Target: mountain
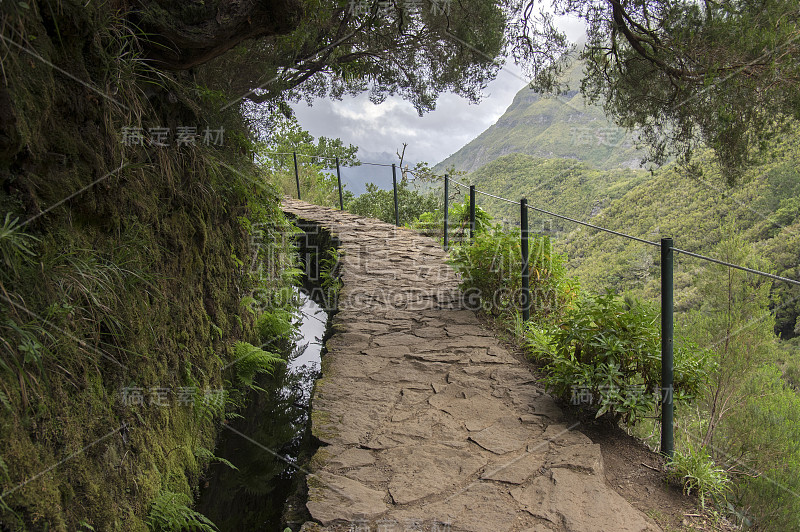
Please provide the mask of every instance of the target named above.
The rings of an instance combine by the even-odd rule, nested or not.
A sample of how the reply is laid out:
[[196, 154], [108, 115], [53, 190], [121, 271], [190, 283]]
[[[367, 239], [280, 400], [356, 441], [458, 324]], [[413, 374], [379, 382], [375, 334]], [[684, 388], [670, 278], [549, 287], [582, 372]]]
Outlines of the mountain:
[[[513, 103], [496, 123], [433, 169], [439, 173], [452, 166], [469, 174], [457, 179], [480, 190], [517, 201], [524, 196], [532, 206], [656, 242], [663, 236], [673, 237], [678, 248], [712, 256], [714, 246], [721, 241], [724, 226], [731, 224], [773, 265], [775, 273], [794, 279], [800, 278], [800, 128], [786, 135], [780, 144], [760, 164], [747, 170], [738, 184], [729, 188], [722, 177], [710, 151], [699, 156], [701, 173], [691, 174], [675, 163], [651, 171], [637, 168], [643, 153], [633, 147], [632, 137], [609, 121], [598, 106], [587, 105], [579, 93], [573, 90], [560, 97], [545, 97], [525, 88], [515, 96]], [[529, 216], [531, 230], [556, 237], [554, 246], [568, 256], [568, 271], [586, 287], [597, 292], [608, 288], [656, 299], [659, 289], [658, 249], [532, 211]], [[800, 288], [776, 281], [774, 288], [782, 302], [776, 310], [777, 329], [785, 339], [800, 334]], [[676, 304], [679, 310], [699, 305], [693, 285], [706, 263], [679, 254], [676, 271]], [[519, 223], [519, 206], [479, 194], [477, 203], [500, 221], [516, 227]], [[570, 88], [578, 86], [583, 66], [577, 62], [563, 76]]]
[[605, 116], [602, 107], [588, 104], [578, 90], [583, 70], [583, 63], [576, 61], [561, 77], [570, 90], [559, 96], [538, 94], [526, 86], [517, 93], [512, 103], [498, 121], [469, 143], [434, 167], [435, 172], [441, 173], [452, 166], [457, 170], [471, 172], [500, 157], [512, 153], [520, 153], [542, 158], [563, 158], [581, 161], [601, 169], [638, 168], [644, 154], [634, 147], [633, 136], [617, 126]]
[[[588, 219], [639, 183], [650, 178], [649, 172], [642, 170], [619, 169], [615, 170], [599, 170], [586, 163], [570, 159], [547, 159], [519, 153], [502, 156], [472, 172], [466, 180], [480, 190], [517, 201], [523, 197], [527, 198], [530, 205], [578, 219]], [[479, 205], [497, 219], [516, 226], [519, 222], [519, 206], [479, 194], [477, 201]], [[530, 227], [535, 231], [550, 234], [558, 234], [572, 229], [573, 223], [531, 212], [529, 218]]]

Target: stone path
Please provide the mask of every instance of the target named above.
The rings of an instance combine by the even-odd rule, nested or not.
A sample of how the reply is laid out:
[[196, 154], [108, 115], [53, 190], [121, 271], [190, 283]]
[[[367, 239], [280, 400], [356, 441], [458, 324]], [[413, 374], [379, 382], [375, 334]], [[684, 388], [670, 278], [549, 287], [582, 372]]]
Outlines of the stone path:
[[600, 446], [565, 422], [561, 410], [534, 379], [525, 364], [503, 348], [472, 312], [461, 307], [456, 274], [444, 262], [445, 254], [434, 240], [387, 224], [285, 198], [284, 210], [328, 229], [341, 240], [343, 286], [334, 320], [335, 334], [328, 340], [322, 366], [323, 376], [314, 387], [312, 421], [313, 432], [324, 444], [312, 459], [307, 507], [316, 523], [306, 523], [301, 530], [404, 531], [530, 531], [633, 532], [661, 530], [606, 484]]

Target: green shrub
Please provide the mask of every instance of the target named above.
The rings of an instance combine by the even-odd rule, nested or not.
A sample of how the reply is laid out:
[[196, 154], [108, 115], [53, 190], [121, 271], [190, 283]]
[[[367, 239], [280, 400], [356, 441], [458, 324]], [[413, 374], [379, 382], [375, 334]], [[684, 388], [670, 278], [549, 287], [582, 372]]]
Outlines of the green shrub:
[[[660, 336], [657, 323], [660, 316], [652, 304], [628, 298], [623, 300], [611, 291], [601, 295], [584, 295], [566, 315], [563, 321], [548, 332], [539, 328], [529, 328], [526, 336], [529, 349], [540, 361], [545, 362], [545, 383], [548, 389], [571, 403], [596, 410], [596, 418], [606, 414], [631, 425], [650, 412], [654, 412], [660, 400]], [[706, 376], [705, 352], [687, 344], [675, 349], [674, 398], [678, 403], [689, 400], [697, 394]]]
[[[394, 195], [392, 189], [386, 190], [380, 189], [374, 183], [367, 183], [367, 191], [346, 204], [346, 210], [354, 214], [378, 219], [391, 224], [395, 224]], [[407, 183], [400, 181], [397, 188], [399, 212], [399, 220], [401, 225], [408, 225], [418, 219], [421, 214], [427, 211], [433, 211], [438, 208], [439, 199], [431, 193], [421, 193], [410, 188]]]
[[[453, 247], [449, 262], [462, 277], [460, 288], [469, 301], [473, 302], [491, 315], [512, 317], [522, 309], [522, 264], [519, 231], [504, 230], [498, 225], [489, 230], [477, 233], [475, 239]], [[538, 320], [551, 320], [560, 315], [573, 299], [577, 287], [574, 282], [565, 278], [562, 256], [554, 253], [549, 237], [535, 236], [529, 240], [529, 254], [531, 313]]]
[[[470, 219], [470, 206], [469, 197], [465, 197], [463, 202], [456, 202], [451, 204], [448, 209], [448, 224], [449, 242], [453, 244], [463, 242], [469, 237]], [[442, 239], [444, 232], [444, 223], [443, 208], [436, 208], [435, 210], [422, 213], [419, 217], [410, 224], [411, 228], [419, 231], [424, 234]], [[493, 229], [492, 218], [484, 209], [476, 204], [475, 217], [476, 235]]]

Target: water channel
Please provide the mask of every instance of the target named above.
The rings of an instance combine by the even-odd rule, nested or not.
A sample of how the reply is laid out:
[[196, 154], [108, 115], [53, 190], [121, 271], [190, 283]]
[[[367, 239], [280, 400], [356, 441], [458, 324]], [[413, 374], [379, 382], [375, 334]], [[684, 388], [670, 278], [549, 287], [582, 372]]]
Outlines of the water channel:
[[314, 383], [319, 375], [321, 353], [327, 324], [328, 314], [302, 290], [297, 292], [299, 310], [297, 332], [290, 345], [287, 365], [259, 384], [264, 391], [250, 393], [248, 404], [241, 416], [229, 422], [230, 429], [221, 432], [215, 454], [235, 464], [237, 471], [221, 463], [212, 463], [206, 475], [207, 480], [202, 487], [197, 509], [215, 523], [221, 532], [247, 530], [281, 531], [288, 527], [296, 531], [310, 517], [306, 514], [304, 473], [299, 468], [317, 448], [309, 431], [310, 399]]

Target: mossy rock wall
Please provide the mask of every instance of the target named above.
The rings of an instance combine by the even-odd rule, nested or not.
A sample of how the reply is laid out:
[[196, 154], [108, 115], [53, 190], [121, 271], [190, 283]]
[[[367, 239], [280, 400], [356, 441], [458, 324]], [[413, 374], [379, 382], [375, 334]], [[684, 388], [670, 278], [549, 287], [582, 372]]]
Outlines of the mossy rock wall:
[[[143, 61], [136, 43], [145, 37], [118, 15], [116, 2], [3, 2], [3, 52], [0, 91], [0, 222], [18, 221], [0, 240], [3, 264], [0, 297], [0, 530], [145, 530], [151, 502], [164, 491], [194, 495], [225, 410], [241, 401], [230, 346], [236, 339], [256, 343], [252, 314], [241, 307], [240, 299], [254, 288], [244, 263], [251, 254], [250, 229], [254, 223], [284, 225], [276, 194], [261, 184], [251, 163], [247, 130], [235, 105], [221, 112], [223, 96], [193, 85], [191, 74], [163, 74]], [[149, 144], [151, 128], [169, 128], [169, 146]], [[177, 146], [176, 133], [181, 127], [196, 127], [194, 142]], [[221, 142], [205, 142], [205, 130], [224, 131]], [[143, 145], [130, 144], [130, 131], [142, 131]]]

